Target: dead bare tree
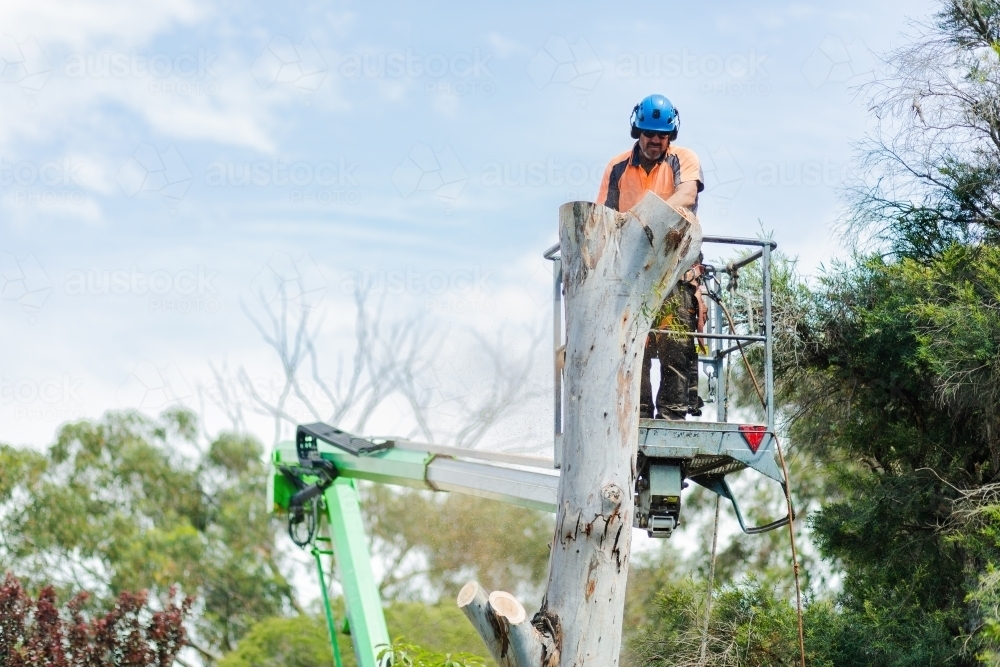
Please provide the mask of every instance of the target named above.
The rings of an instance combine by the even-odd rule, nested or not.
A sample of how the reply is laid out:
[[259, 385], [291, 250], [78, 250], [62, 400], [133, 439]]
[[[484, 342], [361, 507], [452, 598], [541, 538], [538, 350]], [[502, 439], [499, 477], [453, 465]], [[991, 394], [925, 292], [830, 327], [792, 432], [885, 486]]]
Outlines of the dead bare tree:
[[864, 181], [852, 185], [846, 238], [863, 243], [873, 240], [892, 250], [902, 236], [920, 238], [925, 246], [931, 241], [944, 245], [955, 239], [996, 241], [1000, 232], [1000, 193], [995, 175], [1000, 167], [1000, 62], [994, 49], [1000, 38], [1000, 23], [993, 8], [973, 0], [946, 0], [932, 21], [912, 23], [916, 38], [883, 56], [884, 74], [860, 88], [877, 122], [868, 139], [859, 146], [860, 160], [858, 173], [866, 175]]
[[560, 241], [566, 299], [566, 410], [555, 535], [551, 547], [546, 594], [539, 612], [529, 621], [522, 605], [510, 594], [499, 590], [487, 595], [476, 582], [470, 582], [459, 592], [458, 603], [484, 640], [498, 664], [504, 667], [609, 666], [618, 665], [634, 506], [638, 416], [639, 368], [652, 317], [682, 272], [694, 262], [701, 248], [701, 230], [697, 220], [674, 209], [650, 192], [630, 211], [621, 213], [587, 202], [571, 202], [560, 207]]
[[[243, 365], [232, 375], [225, 365], [212, 367], [215, 385], [208, 398], [225, 413], [236, 430], [246, 430], [246, 407], [273, 420], [275, 442], [280, 440], [285, 429], [307, 420], [324, 421], [356, 433], [364, 433], [373, 414], [394, 393], [407, 402], [416, 428], [404, 437], [422, 437], [427, 441], [473, 448], [496, 424], [535, 395], [528, 381], [541, 335], [534, 332], [527, 347], [513, 347], [502, 329], [492, 341], [476, 331], [468, 332], [477, 362], [483, 393], [439, 386], [435, 369], [442, 349], [461, 347], [461, 331], [443, 332], [418, 314], [387, 321], [385, 294], [376, 298], [364, 285], [355, 290], [354, 346], [347, 361], [340, 355], [333, 373], [328, 373], [320, 341], [322, 318], [321, 305], [302, 299], [303, 288], [281, 280], [270, 298], [260, 291], [252, 303], [241, 301], [242, 309], [281, 365], [278, 384], [260, 387]], [[445, 404], [457, 418], [446, 424], [436, 415]]]
[[[322, 321], [315, 306], [294, 302], [282, 284], [277, 300], [267, 303], [262, 299], [264, 317], [256, 316], [245, 303], [241, 304], [245, 313], [277, 357], [282, 368], [281, 386], [273, 396], [263, 396], [243, 367], [239, 370], [238, 379], [244, 393], [251, 399], [256, 410], [273, 418], [275, 423], [275, 441], [280, 439], [283, 424], [296, 425], [303, 420], [288, 410], [288, 403], [291, 398], [315, 420], [340, 425], [351, 410], [356, 413], [354, 425], [344, 427], [361, 433], [374, 410], [399, 386], [399, 376], [412, 372], [419, 359], [415, 352], [426, 348], [428, 333], [418, 322], [399, 323], [386, 327], [383, 318], [384, 299], [379, 300], [372, 313], [369, 307], [369, 293], [360, 288], [355, 291], [355, 346], [352, 361], [346, 368], [341, 357], [332, 382], [321, 373], [317, 342]], [[313, 397], [304, 385], [309, 380], [321, 395]], [[325, 399], [326, 406], [319, 406], [319, 398]]]
[[490, 375], [489, 389], [486, 396], [474, 402], [460, 396], [460, 405], [464, 413], [468, 415], [466, 423], [459, 428], [454, 439], [454, 445], [461, 447], [472, 447], [509, 411], [510, 407], [529, 397], [525, 391], [532, 368], [534, 353], [541, 341], [541, 336], [536, 333], [533, 337], [529, 350], [520, 360], [510, 358], [505, 352], [509, 349], [504, 340], [504, 333], [502, 329], [497, 335], [496, 343], [492, 344], [479, 334], [474, 334], [489, 361]]
[[[273, 419], [275, 443], [282, 438], [283, 428], [311, 420], [328, 422], [356, 432], [363, 432], [374, 411], [394, 392], [399, 391], [405, 379], [422, 375], [433, 362], [437, 346], [429, 344], [435, 332], [417, 318], [386, 324], [384, 316], [385, 298], [373, 303], [369, 292], [361, 287], [355, 291], [354, 348], [348, 363], [340, 355], [334, 372], [327, 376], [321, 365], [320, 332], [323, 321], [320, 305], [305, 302], [282, 281], [273, 299], [257, 293], [256, 309], [241, 299], [241, 308], [279, 362], [281, 372], [278, 383], [261, 387], [242, 364], [232, 375], [226, 365], [211, 366], [215, 383], [208, 398], [225, 413], [236, 430], [246, 430], [245, 408]], [[351, 424], [342, 423], [350, 416], [354, 416]]]
[[[210, 391], [203, 386], [199, 386], [197, 390], [199, 399], [200, 414], [206, 414], [206, 399], [210, 401], [225, 414], [233, 431], [241, 433], [248, 431], [244, 411], [244, 406], [237, 392], [238, 388], [229, 381], [230, 373], [227, 361], [219, 365], [209, 360], [209, 365], [214, 381]], [[201, 420], [200, 424], [205, 440], [210, 442], [213, 436], [208, 432], [205, 420]]]
[[[503, 328], [497, 331], [492, 341], [478, 331], [468, 331], [468, 337], [479, 355], [481, 364], [478, 382], [457, 378], [461, 386], [448, 391], [430, 389], [424, 382], [425, 377], [431, 370], [427, 360], [408, 359], [402, 364], [399, 390], [406, 399], [417, 422], [420, 435], [431, 442], [446, 442], [455, 446], [471, 448], [475, 446], [520, 406], [537, 397], [542, 392], [530, 384], [535, 357], [544, 338], [541, 330], [527, 331], [527, 345], [518, 346], [510, 342], [510, 332]], [[449, 412], [460, 416], [450, 428], [434, 422], [434, 413], [440, 411], [443, 402], [449, 406]]]

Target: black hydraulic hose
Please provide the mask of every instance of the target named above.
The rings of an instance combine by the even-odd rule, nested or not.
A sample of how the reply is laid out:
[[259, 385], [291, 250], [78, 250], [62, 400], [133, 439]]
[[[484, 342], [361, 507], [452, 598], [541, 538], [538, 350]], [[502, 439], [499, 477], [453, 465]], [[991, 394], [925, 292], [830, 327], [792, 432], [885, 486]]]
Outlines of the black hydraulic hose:
[[[302, 548], [312, 543], [316, 533], [318, 509], [318, 505], [315, 500], [309, 504], [308, 510], [301, 505], [294, 505], [290, 506], [288, 526], [288, 534], [293, 543]], [[296, 527], [304, 522], [306, 523], [306, 535], [304, 539], [300, 538]]]

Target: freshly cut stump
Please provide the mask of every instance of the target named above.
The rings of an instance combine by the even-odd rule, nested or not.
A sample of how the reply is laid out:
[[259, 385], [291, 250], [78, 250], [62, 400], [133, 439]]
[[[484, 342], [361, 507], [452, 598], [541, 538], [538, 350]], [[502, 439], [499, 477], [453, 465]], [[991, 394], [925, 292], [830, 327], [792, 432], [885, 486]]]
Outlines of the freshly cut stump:
[[469, 619], [482, 637], [494, 659], [500, 667], [515, 667], [519, 665], [536, 664], [531, 662], [532, 657], [542, 651], [542, 637], [527, 620], [526, 610], [511, 594], [501, 591], [495, 591], [488, 596], [477, 582], [472, 581], [466, 584], [459, 593], [456, 603]]

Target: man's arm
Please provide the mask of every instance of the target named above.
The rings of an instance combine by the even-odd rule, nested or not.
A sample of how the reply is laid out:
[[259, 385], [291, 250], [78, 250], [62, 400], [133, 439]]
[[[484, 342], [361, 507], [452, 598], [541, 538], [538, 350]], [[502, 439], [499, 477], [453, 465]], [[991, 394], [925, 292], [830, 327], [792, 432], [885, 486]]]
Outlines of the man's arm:
[[698, 190], [698, 181], [686, 181], [679, 184], [674, 192], [669, 198], [666, 203], [676, 207], [683, 207], [689, 210], [693, 210], [697, 202]]

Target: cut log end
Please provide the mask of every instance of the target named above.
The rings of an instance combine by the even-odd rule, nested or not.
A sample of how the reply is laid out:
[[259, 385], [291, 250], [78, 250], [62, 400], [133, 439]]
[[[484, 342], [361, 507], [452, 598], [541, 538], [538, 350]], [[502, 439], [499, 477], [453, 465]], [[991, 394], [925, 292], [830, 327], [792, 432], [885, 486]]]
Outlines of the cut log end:
[[528, 620], [523, 605], [507, 592], [495, 591], [488, 596], [478, 583], [473, 581], [466, 584], [458, 594], [457, 604], [476, 629], [499, 667], [549, 667], [554, 664], [549, 661], [543, 664], [542, 657], [552, 655], [556, 648], [534, 628]]
[[510, 624], [515, 625], [523, 622], [526, 618], [526, 612], [522, 604], [509, 593], [502, 591], [495, 591], [489, 594], [489, 603], [493, 610], [500, 616], [504, 617]]
[[463, 608], [467, 606], [476, 598], [477, 594], [481, 588], [477, 582], [473, 581], [466, 583], [459, 592], [456, 601], [459, 608]]

